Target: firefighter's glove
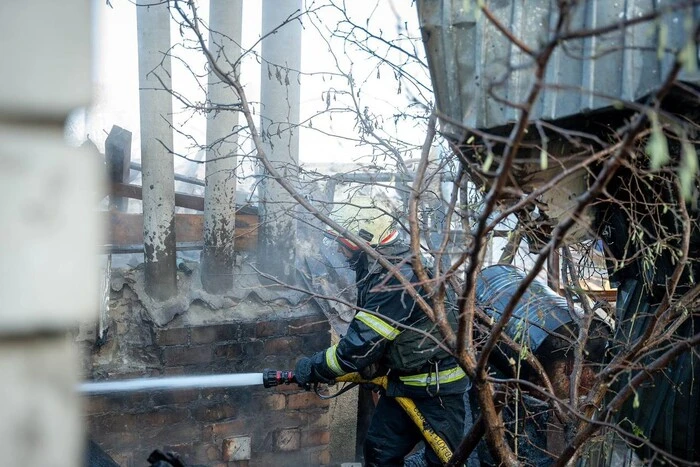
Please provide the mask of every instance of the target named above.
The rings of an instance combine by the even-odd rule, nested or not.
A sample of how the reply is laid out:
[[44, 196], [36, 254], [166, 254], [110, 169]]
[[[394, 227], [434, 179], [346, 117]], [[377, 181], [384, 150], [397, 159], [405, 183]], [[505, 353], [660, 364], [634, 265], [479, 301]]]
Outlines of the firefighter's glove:
[[307, 357], [302, 357], [296, 364], [294, 373], [295, 379], [299, 386], [309, 390], [311, 383], [315, 382], [313, 379], [313, 370], [312, 363], [311, 359]]
[[302, 387], [308, 390], [311, 388], [311, 384], [316, 383], [324, 383], [328, 384], [333, 382], [333, 381], [323, 377], [316, 372], [313, 367], [312, 359], [307, 357], [303, 357], [296, 363], [294, 374], [296, 382]]

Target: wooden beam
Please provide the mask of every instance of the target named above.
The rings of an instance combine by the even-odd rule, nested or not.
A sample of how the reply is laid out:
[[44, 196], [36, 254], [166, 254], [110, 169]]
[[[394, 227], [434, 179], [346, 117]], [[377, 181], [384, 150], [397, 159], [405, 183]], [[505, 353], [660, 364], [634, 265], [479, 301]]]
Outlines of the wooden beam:
[[547, 263], [547, 279], [549, 287], [553, 290], [559, 290], [560, 286], [561, 278], [560, 264], [561, 264], [559, 251], [556, 248], [550, 251]]
[[612, 303], [616, 302], [617, 298], [617, 289], [610, 289], [606, 290], [590, 290], [586, 292], [594, 297], [598, 300], [603, 300]]
[[[119, 183], [112, 183], [111, 188], [111, 195], [134, 199], [143, 200], [142, 187], [138, 185]], [[192, 195], [175, 192], [175, 202], [176, 206], [200, 211], [204, 211], [204, 198]]]
[[[106, 213], [110, 236], [109, 241], [110, 247], [116, 251], [133, 249], [134, 245], [143, 244], [143, 219], [142, 214], [126, 213], [111, 211]], [[175, 231], [177, 243], [182, 245], [191, 244], [197, 244], [203, 242], [203, 234], [204, 218], [202, 214], [175, 214]], [[248, 214], [237, 213], [236, 218], [236, 236], [233, 247], [237, 251], [250, 251], [255, 248], [257, 241], [257, 235], [258, 217]]]
[[[134, 199], [142, 200], [142, 187], [139, 185], [120, 183], [111, 183], [111, 195]], [[175, 202], [176, 206], [204, 212], [204, 197], [178, 192], [175, 192]], [[257, 208], [247, 205], [239, 208], [236, 215], [252, 215], [257, 216]]]

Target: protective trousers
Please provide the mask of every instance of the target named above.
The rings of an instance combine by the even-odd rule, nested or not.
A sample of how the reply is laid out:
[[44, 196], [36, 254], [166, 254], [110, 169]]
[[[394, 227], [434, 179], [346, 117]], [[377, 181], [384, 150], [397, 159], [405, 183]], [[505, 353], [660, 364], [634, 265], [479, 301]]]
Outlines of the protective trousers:
[[[364, 444], [364, 461], [366, 467], [399, 467], [404, 465], [404, 459], [414, 448], [418, 442], [424, 440], [423, 435], [413, 421], [393, 397], [383, 395], [378, 402]], [[465, 403], [463, 394], [447, 395], [412, 399], [430, 426], [450, 447], [453, 452], [462, 440], [465, 415]], [[426, 442], [425, 455], [428, 467], [444, 465]]]

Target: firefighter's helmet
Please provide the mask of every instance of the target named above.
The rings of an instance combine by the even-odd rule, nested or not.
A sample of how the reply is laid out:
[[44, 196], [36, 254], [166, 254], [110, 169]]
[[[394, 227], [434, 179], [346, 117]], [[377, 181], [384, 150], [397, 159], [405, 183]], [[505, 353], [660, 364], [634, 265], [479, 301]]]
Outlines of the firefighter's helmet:
[[[330, 214], [331, 219], [349, 231], [355, 234], [364, 240], [372, 247], [379, 247], [391, 245], [399, 239], [399, 232], [396, 227], [395, 210], [391, 201], [385, 193], [365, 193], [357, 192], [340, 202], [336, 201]], [[359, 249], [357, 245], [334, 230], [330, 229], [326, 231], [326, 237], [335, 240], [349, 249], [355, 251]]]

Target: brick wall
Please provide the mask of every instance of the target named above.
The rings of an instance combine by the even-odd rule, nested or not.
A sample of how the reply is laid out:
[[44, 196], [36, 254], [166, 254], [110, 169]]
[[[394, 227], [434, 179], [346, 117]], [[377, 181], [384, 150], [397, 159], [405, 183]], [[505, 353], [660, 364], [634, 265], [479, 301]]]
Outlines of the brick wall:
[[[261, 386], [239, 388], [174, 390], [85, 397], [85, 409], [88, 434], [123, 467], [145, 466], [148, 455], [155, 449], [175, 451], [190, 465], [213, 466], [326, 465], [330, 464], [328, 402], [295, 386], [284, 386], [266, 389]], [[329, 325], [321, 313], [303, 317], [274, 319], [269, 321], [241, 322], [153, 330], [153, 345], [143, 351], [159, 358], [163, 368], [150, 369], [151, 376], [260, 372], [265, 368], [292, 369], [297, 357], [326, 348], [330, 342]], [[140, 377], [132, 372], [117, 373], [112, 367], [108, 370], [93, 362], [92, 374], [110, 373], [110, 379]]]

